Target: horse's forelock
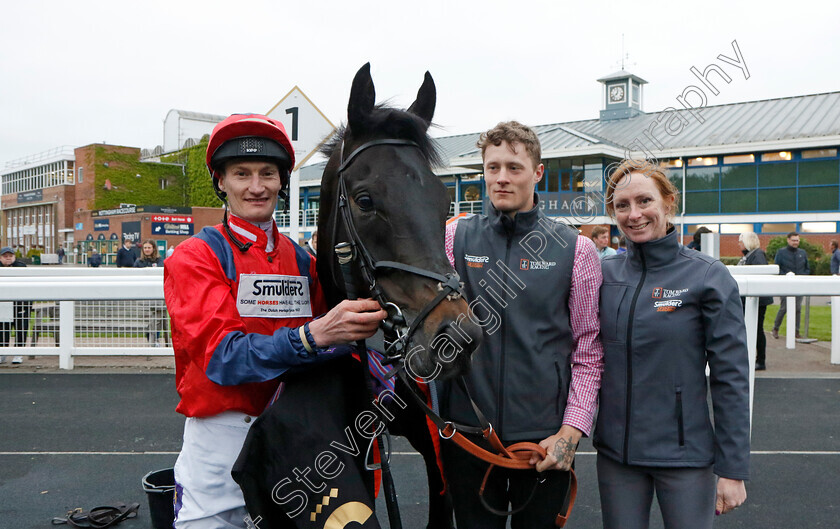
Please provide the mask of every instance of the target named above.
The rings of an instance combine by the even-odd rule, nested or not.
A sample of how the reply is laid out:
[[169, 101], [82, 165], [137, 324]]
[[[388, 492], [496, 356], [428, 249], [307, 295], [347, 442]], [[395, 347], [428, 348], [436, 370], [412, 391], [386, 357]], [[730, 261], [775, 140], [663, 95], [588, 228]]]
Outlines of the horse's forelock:
[[[370, 136], [363, 138], [367, 141], [380, 138], [393, 138], [410, 140], [417, 144], [427, 162], [433, 167], [442, 166], [442, 157], [436, 142], [427, 134], [428, 124], [422, 119], [409, 112], [380, 104], [367, 116], [364, 124], [366, 132], [370, 131]], [[348, 133], [346, 125], [341, 125], [330, 139], [322, 145], [319, 151], [328, 158], [340, 147]]]

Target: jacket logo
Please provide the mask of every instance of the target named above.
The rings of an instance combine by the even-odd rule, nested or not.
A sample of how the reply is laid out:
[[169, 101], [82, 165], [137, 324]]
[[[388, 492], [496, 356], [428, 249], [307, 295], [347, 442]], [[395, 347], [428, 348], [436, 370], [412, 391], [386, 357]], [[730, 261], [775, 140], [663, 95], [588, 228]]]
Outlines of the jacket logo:
[[678, 297], [682, 294], [688, 292], [688, 288], [676, 289], [668, 289], [660, 287], [655, 287], [652, 292], [652, 299], [666, 299], [671, 298]]
[[483, 268], [485, 264], [489, 262], [489, 256], [477, 256], [468, 254], [464, 254], [464, 259], [467, 263], [467, 267], [479, 268]]
[[520, 270], [547, 270], [557, 265], [556, 261], [540, 261], [525, 259], [520, 259]]
[[658, 301], [654, 302], [654, 307], [656, 308], [656, 312], [673, 312], [682, 305], [682, 300], [677, 299], [675, 300], [668, 300]]

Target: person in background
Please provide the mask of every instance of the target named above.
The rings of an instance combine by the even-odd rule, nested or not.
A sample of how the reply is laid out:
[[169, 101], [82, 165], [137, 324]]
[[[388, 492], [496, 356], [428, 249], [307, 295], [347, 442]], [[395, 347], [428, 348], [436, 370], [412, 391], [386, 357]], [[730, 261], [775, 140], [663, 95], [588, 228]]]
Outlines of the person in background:
[[[30, 314], [32, 309], [32, 301], [15, 301], [11, 303], [12, 307], [12, 316], [10, 321], [4, 321], [0, 322], [0, 347], [5, 347], [9, 345], [12, 327], [15, 329], [15, 347], [24, 347], [26, 344], [26, 339], [28, 331]], [[16, 259], [16, 255], [11, 247], [3, 247], [0, 251], [0, 267], [25, 267], [26, 264]], [[18, 355], [13, 357], [12, 364], [18, 364], [22, 363], [22, 356]], [[5, 361], [4, 357], [0, 356], [0, 362]]]
[[169, 245], [168, 249], [167, 249], [165, 258], [169, 258], [174, 252], [174, 247], [173, 245]]
[[838, 241], [833, 239], [830, 243], [831, 260], [830, 263], [830, 271], [832, 275], [840, 275], [840, 250], [838, 250]]
[[606, 257], [612, 255], [616, 255], [616, 251], [609, 246], [610, 239], [609, 238], [609, 228], [602, 226], [596, 226], [591, 233], [591, 238], [595, 245], [599, 259], [603, 260]]
[[317, 231], [315, 231], [307, 242], [306, 250], [312, 257], [317, 257]]
[[[627, 239], [627, 253], [601, 261], [604, 282], [600, 293], [600, 326], [605, 361], [594, 442], [604, 529], [647, 529], [653, 497], [655, 493], [666, 529], [712, 529], [715, 514], [726, 514], [746, 501], [745, 480], [749, 478], [750, 438], [749, 363], [745, 329], [737, 283], [721, 261], [682, 246], [672, 222], [679, 193], [661, 167], [646, 161], [626, 160], [609, 176], [605, 207]], [[708, 401], [709, 392], [714, 413], [711, 423]]]
[[[764, 265], [768, 264], [767, 258], [765, 253], [760, 247], [760, 241], [756, 233], [750, 231], [740, 234], [738, 241], [739, 247], [744, 255], [740, 260], [738, 266], [749, 265]], [[764, 323], [767, 306], [773, 303], [773, 297], [764, 296], [759, 298], [759, 307], [757, 329], [756, 358], [755, 370], [766, 370], [766, 337], [764, 331]], [[742, 296], [741, 300], [745, 311], [746, 298]]]
[[65, 257], [65, 251], [63, 247], [59, 247], [57, 252], [59, 264], [62, 265]]
[[627, 249], [626, 248], [626, 240], [623, 234], [618, 239], [618, 247], [616, 251], [616, 254], [621, 254], [626, 253]]
[[131, 240], [125, 237], [123, 246], [118, 250], [116, 262], [117, 267], [133, 267], [136, 259], [135, 253], [132, 249], [133, 244]]
[[102, 264], [102, 259], [96, 248], [93, 248], [90, 256], [88, 260], [88, 267], [98, 267]]
[[[796, 232], [790, 232], [787, 236], [787, 246], [778, 250], [774, 260], [775, 264], [779, 265], [779, 274], [782, 275], [792, 272], [797, 275], [811, 275], [807, 254], [803, 249], [799, 248], [800, 242], [800, 235]], [[780, 307], [775, 319], [772, 334], [775, 340], [779, 338], [779, 329], [786, 314], [787, 310], [787, 303], [783, 296], [780, 300]], [[795, 325], [795, 337], [798, 339], [802, 337], [800, 333], [800, 323], [801, 307], [803, 296], [796, 296]]]
[[149, 239], [143, 242], [141, 246], [141, 257], [135, 260], [133, 267], [137, 268], [154, 267], [163, 266], [163, 259], [160, 257], [154, 240]]
[[704, 226], [702, 226], [695, 231], [692, 241], [686, 247], [692, 249], [699, 251], [701, 251], [701, 235], [705, 233], [713, 233], [710, 229]]

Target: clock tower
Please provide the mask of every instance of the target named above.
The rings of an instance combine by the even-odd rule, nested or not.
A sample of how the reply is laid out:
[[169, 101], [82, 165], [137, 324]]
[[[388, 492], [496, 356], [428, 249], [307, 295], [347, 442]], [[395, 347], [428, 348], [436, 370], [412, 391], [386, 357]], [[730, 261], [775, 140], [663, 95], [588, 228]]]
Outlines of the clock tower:
[[600, 120], [605, 121], [632, 118], [642, 113], [642, 98], [643, 94], [642, 87], [648, 82], [624, 69], [596, 80], [603, 85], [603, 108], [600, 112]]

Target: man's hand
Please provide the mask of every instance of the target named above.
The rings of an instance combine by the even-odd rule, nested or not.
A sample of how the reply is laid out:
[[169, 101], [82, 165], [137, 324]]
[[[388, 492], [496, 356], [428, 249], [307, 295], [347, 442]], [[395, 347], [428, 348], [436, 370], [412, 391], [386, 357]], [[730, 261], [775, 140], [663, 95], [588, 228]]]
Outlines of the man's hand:
[[547, 453], [545, 458], [541, 460], [536, 454], [532, 455], [529, 462], [533, 465], [536, 464], [536, 471], [541, 472], [548, 470], [560, 470], [567, 471], [571, 469], [575, 454], [576, 447], [582, 435], [581, 431], [569, 425], [563, 425], [558, 433], [547, 438], [541, 441], [539, 445], [546, 449]]
[[741, 505], [745, 502], [747, 496], [743, 480], [736, 480], [720, 477], [717, 484], [716, 501], [716, 514], [725, 514], [733, 510]]
[[344, 300], [322, 317], [312, 321], [309, 325], [309, 329], [318, 347], [323, 347], [356, 341], [367, 338], [375, 334], [380, 322], [388, 316], [387, 312], [381, 308], [377, 301], [369, 299], [361, 300]]

